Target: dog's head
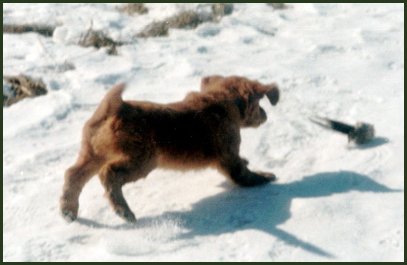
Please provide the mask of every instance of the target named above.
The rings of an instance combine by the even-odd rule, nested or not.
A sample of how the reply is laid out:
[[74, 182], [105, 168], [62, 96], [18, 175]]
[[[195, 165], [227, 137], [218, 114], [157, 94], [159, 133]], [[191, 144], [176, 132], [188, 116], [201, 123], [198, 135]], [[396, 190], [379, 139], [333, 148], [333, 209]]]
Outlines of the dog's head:
[[224, 91], [231, 98], [239, 109], [241, 118], [241, 127], [257, 127], [266, 121], [267, 117], [266, 113], [263, 108], [260, 107], [259, 102], [265, 95], [272, 105], [276, 105], [279, 99], [279, 89], [275, 83], [264, 85], [256, 81], [248, 79], [244, 77], [234, 76], [225, 77], [217, 75], [209, 76], [202, 78], [201, 85], [201, 92], [209, 92]]

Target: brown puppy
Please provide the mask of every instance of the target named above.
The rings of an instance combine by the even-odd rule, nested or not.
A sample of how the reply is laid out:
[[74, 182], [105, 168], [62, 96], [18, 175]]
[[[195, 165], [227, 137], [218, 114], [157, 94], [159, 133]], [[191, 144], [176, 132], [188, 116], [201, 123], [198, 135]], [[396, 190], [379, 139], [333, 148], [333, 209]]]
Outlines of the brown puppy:
[[265, 94], [273, 105], [277, 103], [279, 96], [279, 90], [275, 84], [263, 85], [259, 82], [236, 76], [229, 77], [211, 76], [202, 79], [201, 92], [190, 92], [183, 101], [168, 104], [134, 101], [123, 101], [121, 97], [124, 87], [122, 83], [109, 91], [93, 115], [86, 123], [83, 130], [82, 145], [77, 162], [65, 172], [65, 181], [60, 202], [61, 212], [68, 221], [76, 220], [79, 206], [78, 201], [82, 188], [93, 175], [98, 174], [105, 189], [107, 198], [117, 214], [129, 222], [135, 222], [136, 219], [123, 196], [122, 188], [124, 184], [147, 176], [154, 168], [159, 167], [185, 170], [211, 166], [215, 168], [241, 186], [253, 186], [263, 184], [275, 179], [274, 173], [254, 173], [247, 168], [248, 162], [239, 156], [240, 127], [257, 127], [267, 120], [266, 112], [259, 106], [259, 101]]

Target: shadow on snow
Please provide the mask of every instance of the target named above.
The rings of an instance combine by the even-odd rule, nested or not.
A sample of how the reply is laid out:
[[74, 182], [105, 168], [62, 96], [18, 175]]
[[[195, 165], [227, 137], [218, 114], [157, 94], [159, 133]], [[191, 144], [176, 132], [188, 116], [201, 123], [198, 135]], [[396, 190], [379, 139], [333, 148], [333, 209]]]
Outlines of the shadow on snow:
[[150, 226], [160, 220], [178, 220], [180, 225], [188, 231], [177, 236], [180, 239], [192, 238], [197, 236], [216, 235], [247, 229], [255, 229], [263, 231], [272, 235], [284, 242], [295, 247], [299, 247], [306, 251], [329, 258], [335, 257], [321, 248], [303, 240], [279, 228], [278, 225], [285, 223], [291, 216], [290, 209], [291, 201], [296, 198], [311, 198], [329, 196], [333, 194], [353, 191], [372, 192], [380, 193], [397, 191], [386, 187], [376, 182], [364, 175], [348, 171], [341, 171], [337, 172], [328, 172], [307, 176], [298, 181], [284, 184], [273, 183], [269, 185], [252, 188], [229, 188], [225, 191], [210, 197], [205, 198], [193, 204], [191, 210], [183, 211], [169, 211], [157, 216], [141, 217], [135, 225], [126, 224], [115, 226], [103, 225], [93, 221], [82, 218], [78, 218], [79, 223], [96, 228], [135, 229]]

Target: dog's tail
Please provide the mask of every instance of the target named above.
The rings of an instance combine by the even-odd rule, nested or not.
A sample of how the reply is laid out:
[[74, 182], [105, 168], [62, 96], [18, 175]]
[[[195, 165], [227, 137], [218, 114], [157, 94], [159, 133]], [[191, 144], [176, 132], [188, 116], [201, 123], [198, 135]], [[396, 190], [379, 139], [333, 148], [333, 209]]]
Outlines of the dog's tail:
[[125, 88], [125, 84], [124, 83], [120, 83], [116, 85], [115, 85], [105, 96], [104, 98], [99, 105], [93, 115], [89, 121], [92, 124], [96, 124], [110, 116], [115, 115], [119, 110], [123, 103], [122, 97], [121, 96]]
[[122, 97], [121, 96], [125, 88], [125, 83], [120, 83], [116, 85], [107, 93], [102, 101], [101, 105], [104, 104], [106, 105], [106, 114], [109, 116], [115, 114], [116, 114], [120, 107], [123, 103]]

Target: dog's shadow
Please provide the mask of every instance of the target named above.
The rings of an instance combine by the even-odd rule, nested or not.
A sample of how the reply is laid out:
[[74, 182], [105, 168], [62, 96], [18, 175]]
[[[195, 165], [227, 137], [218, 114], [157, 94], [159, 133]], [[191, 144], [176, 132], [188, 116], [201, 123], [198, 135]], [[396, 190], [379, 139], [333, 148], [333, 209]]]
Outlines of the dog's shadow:
[[347, 171], [327, 172], [305, 177], [300, 181], [284, 184], [275, 183], [261, 187], [247, 189], [233, 188], [219, 194], [204, 199], [194, 204], [190, 211], [170, 211], [158, 216], [139, 218], [140, 222], [146, 224], [161, 218], [180, 221], [180, 224], [189, 231], [180, 235], [179, 238], [190, 238], [202, 235], [216, 235], [233, 232], [245, 229], [256, 229], [266, 232], [291, 245], [325, 257], [334, 257], [330, 253], [279, 228], [278, 225], [287, 221], [290, 217], [290, 209], [291, 201], [296, 198], [312, 198], [347, 192], [354, 190], [369, 192], [390, 192], [395, 191], [384, 186], [363, 175]]
[[[352, 191], [372, 192], [381, 193], [398, 191], [389, 188], [376, 182], [364, 175], [348, 171], [331, 172], [321, 173], [305, 177], [301, 180], [290, 183], [282, 184], [274, 183], [260, 187], [243, 189], [229, 185], [224, 192], [203, 199], [192, 205], [192, 209], [185, 211], [169, 211], [156, 216], [144, 217], [139, 218], [137, 224], [111, 227], [117, 229], [135, 229], [155, 224], [160, 220], [176, 220], [187, 232], [178, 235], [177, 238], [184, 239], [208, 235], [218, 235], [246, 229], [257, 229], [270, 234], [290, 245], [301, 248], [307, 251], [324, 257], [333, 258], [332, 254], [313, 244], [305, 241], [279, 228], [278, 225], [282, 224], [290, 218], [290, 209], [291, 201], [296, 198], [314, 198]], [[94, 226], [95, 222], [87, 220]], [[100, 224], [97, 226], [108, 227]]]

